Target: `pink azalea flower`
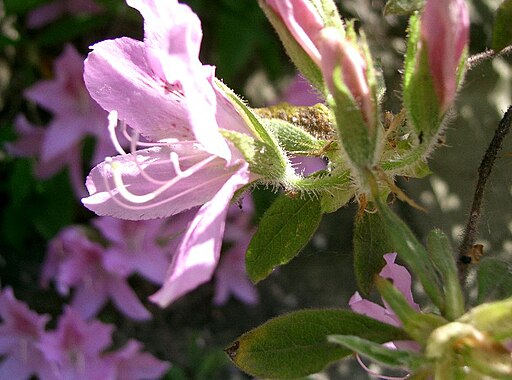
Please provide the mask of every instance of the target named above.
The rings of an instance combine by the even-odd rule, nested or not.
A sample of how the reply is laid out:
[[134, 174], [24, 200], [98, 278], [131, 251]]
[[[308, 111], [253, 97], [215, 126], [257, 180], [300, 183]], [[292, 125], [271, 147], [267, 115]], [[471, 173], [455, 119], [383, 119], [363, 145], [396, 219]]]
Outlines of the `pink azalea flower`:
[[[404, 295], [408, 302], [415, 310], [420, 311], [419, 305], [414, 302], [411, 289], [412, 281], [411, 276], [405, 267], [394, 263], [397, 255], [396, 253], [390, 253], [383, 256], [386, 262], [386, 264], [379, 274], [382, 278], [390, 279], [395, 287]], [[390, 307], [384, 302], [384, 307], [380, 305], [363, 299], [357, 291], [349, 300], [349, 305], [353, 311], [363, 314], [380, 321], [395, 326], [400, 326], [401, 322]]]
[[54, 379], [71, 380], [94, 380], [115, 379], [115, 369], [114, 362], [103, 356], [102, 352], [111, 345], [112, 341], [111, 335], [114, 327], [95, 321], [85, 322], [79, 313], [68, 307], [59, 319], [56, 331], [48, 332], [41, 338], [39, 345], [45, 356], [57, 373]]
[[310, 0], [266, 0], [266, 2], [282, 20], [292, 35], [305, 51], [313, 60], [319, 66], [321, 59], [321, 55], [318, 48], [318, 41], [321, 31], [324, 27], [324, 23], [320, 16], [314, 7]]
[[6, 288], [0, 294], [0, 315], [2, 322], [0, 325], [0, 355], [2, 359], [0, 363], [0, 379], [23, 380], [28, 379], [35, 374], [42, 379], [47, 379], [52, 378], [52, 372], [42, 353], [37, 346], [44, 333], [44, 328], [49, 319], [49, 315], [39, 315], [28, 308], [27, 305], [15, 299], [12, 289]]
[[464, 49], [467, 47], [469, 39], [469, 14], [465, 0], [427, 0], [422, 17], [421, 28], [421, 35], [427, 49], [429, 64], [433, 80], [436, 93], [439, 98], [442, 112], [446, 110], [453, 101], [457, 90], [457, 69], [461, 59]]
[[118, 351], [106, 354], [106, 359], [114, 364], [116, 374], [114, 378], [121, 380], [145, 380], [161, 378], [170, 367], [169, 363], [158, 360], [149, 353], [141, 352], [142, 344], [139, 342], [131, 339], [123, 348]]
[[[82, 200], [84, 205], [100, 215], [108, 215], [131, 220], [149, 219], [174, 215], [195, 207], [201, 206], [190, 223], [173, 258], [162, 289], [150, 298], [163, 307], [197, 286], [209, 280], [218, 261], [227, 210], [235, 191], [255, 179], [241, 155], [219, 132], [220, 127], [251, 135], [251, 131], [225, 94], [215, 84], [213, 67], [202, 65], [198, 58], [202, 32], [199, 20], [189, 7], [174, 0], [128, 0], [127, 4], [139, 10], [144, 18], [145, 37], [143, 43], [126, 37], [95, 44], [85, 63], [85, 81], [91, 95], [103, 108], [111, 113], [110, 131], [117, 127], [116, 117], [127, 136], [130, 127], [132, 144], [130, 154], [118, 149], [121, 155], [110, 158], [93, 169], [86, 182], [90, 196]], [[138, 141], [139, 133], [147, 140], [142, 143]], [[136, 150], [139, 145], [147, 149]]]
[[45, 4], [31, 11], [27, 16], [27, 26], [30, 28], [39, 28], [56, 20], [62, 16], [68, 14], [94, 14], [102, 11], [102, 7], [97, 4], [92, 0], [55, 0]]
[[307, 80], [300, 75], [296, 75], [291, 82], [284, 91], [282, 95], [282, 101], [298, 106], [312, 106], [318, 103], [323, 103], [324, 101], [320, 94], [315, 90]]
[[117, 219], [109, 217], [101, 217], [96, 219], [92, 222], [95, 227], [99, 229], [103, 236], [107, 239], [109, 244], [105, 252], [104, 266], [110, 271], [120, 273], [124, 273], [128, 276], [134, 273], [138, 273], [156, 284], [162, 284], [165, 278], [166, 270], [170, 262], [168, 251], [168, 247], [162, 243], [164, 228], [164, 221], [160, 219], [144, 221], [130, 221]]
[[58, 291], [63, 295], [67, 295], [70, 289], [74, 288], [73, 296], [71, 304], [76, 311], [84, 318], [89, 318], [95, 315], [104, 305], [110, 299], [122, 313], [131, 318], [139, 320], [149, 319], [151, 315], [142, 304], [127, 282], [127, 274], [124, 268], [110, 267], [106, 265], [107, 257], [107, 252], [105, 248], [87, 237], [83, 229], [73, 226], [65, 229], [55, 238], [50, 243], [48, 253], [43, 267], [41, 283], [46, 286], [51, 279], [55, 279]]
[[[17, 119], [17, 127], [21, 139], [10, 146], [13, 153], [19, 156], [38, 157], [38, 166], [35, 172], [42, 178], [46, 178], [54, 174], [67, 165], [70, 169], [72, 179], [83, 178], [81, 156], [81, 141], [88, 135], [97, 138], [97, 143], [93, 158], [94, 165], [103, 160], [105, 156], [114, 152], [114, 147], [110, 141], [107, 129], [106, 112], [99, 107], [97, 103], [92, 100], [88, 94], [83, 81], [83, 59], [72, 45], [66, 45], [63, 53], [56, 60], [54, 64], [55, 79], [40, 81], [25, 91], [25, 97], [49, 111], [53, 114], [53, 119], [47, 127], [39, 129], [29, 123], [22, 116]], [[76, 192], [81, 198], [85, 192], [82, 179], [78, 188], [77, 180], [72, 180]]]
[[237, 205], [232, 205], [229, 210], [228, 214], [226, 230], [224, 237], [224, 241], [232, 246], [227, 251], [223, 253], [215, 274], [215, 283], [213, 303], [220, 306], [225, 304], [231, 295], [243, 302], [250, 305], [258, 303], [259, 299], [256, 288], [248, 278], [245, 268], [245, 254], [251, 239], [254, 232], [254, 227], [251, 221], [254, 210], [253, 202], [251, 197], [245, 196], [242, 201], [240, 209]]

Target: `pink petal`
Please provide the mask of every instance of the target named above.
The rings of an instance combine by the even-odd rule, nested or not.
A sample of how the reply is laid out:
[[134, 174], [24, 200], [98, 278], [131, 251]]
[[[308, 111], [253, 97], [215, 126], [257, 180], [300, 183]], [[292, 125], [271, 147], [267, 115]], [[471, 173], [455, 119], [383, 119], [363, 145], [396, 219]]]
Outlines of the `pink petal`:
[[420, 310], [419, 305], [414, 302], [411, 288], [412, 286], [412, 279], [410, 274], [406, 268], [400, 265], [394, 263], [397, 256], [397, 253], [391, 253], [383, 256], [386, 262], [386, 264], [380, 272], [380, 276], [392, 280], [393, 285], [404, 295], [410, 305], [414, 308], [419, 311]]
[[394, 314], [382, 306], [370, 301], [363, 299], [357, 291], [349, 300], [349, 305], [352, 310], [357, 313], [362, 314], [385, 323], [395, 326], [400, 326], [401, 324]]
[[[183, 171], [205, 160], [211, 161], [187, 177], [176, 179], [177, 175], [169, 159], [170, 151], [167, 147], [158, 147], [139, 151], [136, 154], [139, 166], [135, 162], [135, 157], [131, 154], [123, 155], [112, 158], [113, 163], [119, 166], [118, 169], [127, 190], [133, 194], [140, 196], [145, 196], [159, 189], [167, 182], [173, 180], [175, 183], [153, 199], [139, 203], [132, 202], [124, 198], [119, 192], [115, 185], [111, 166], [105, 163], [100, 164], [94, 168], [88, 177], [86, 183], [90, 196], [81, 200], [84, 205], [99, 215], [109, 215], [124, 219], [139, 220], [170, 216], [209, 201], [232, 175], [236, 168], [225, 168], [225, 161], [210, 154], [194, 149], [190, 151], [191, 156], [181, 162]], [[163, 183], [147, 180], [148, 176]], [[144, 170], [144, 176], [140, 169]]]
[[134, 291], [130, 288], [125, 280], [117, 279], [111, 281], [109, 284], [109, 292], [116, 307], [127, 316], [135, 320], [147, 320], [151, 319], [151, 315], [147, 309], [143, 305], [136, 295]]
[[247, 163], [234, 173], [210, 202], [203, 205], [189, 227], [176, 254], [173, 259], [166, 281], [161, 289], [150, 297], [150, 300], [163, 307], [168, 305], [183, 295], [200, 285], [210, 280], [218, 262], [228, 207], [235, 191], [241, 186], [249, 182], [249, 175]]

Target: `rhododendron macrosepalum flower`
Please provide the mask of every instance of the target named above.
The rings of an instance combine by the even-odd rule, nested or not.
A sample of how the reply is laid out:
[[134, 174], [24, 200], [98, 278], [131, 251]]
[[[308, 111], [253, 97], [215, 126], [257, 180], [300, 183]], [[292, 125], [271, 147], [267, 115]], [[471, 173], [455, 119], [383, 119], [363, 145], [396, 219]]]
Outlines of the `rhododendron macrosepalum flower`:
[[215, 283], [213, 303], [217, 305], [224, 305], [228, 300], [230, 295], [247, 304], [256, 304], [259, 300], [258, 294], [256, 288], [248, 278], [245, 267], [245, 254], [250, 241], [255, 230], [251, 220], [254, 213], [254, 208], [252, 197], [248, 196], [244, 196], [240, 205], [240, 209], [237, 205], [232, 205], [228, 212], [226, 230], [223, 240], [231, 247], [223, 253], [215, 274]]
[[84, 318], [93, 317], [104, 305], [110, 299], [122, 313], [133, 319], [140, 320], [150, 319], [151, 315], [141, 303], [127, 281], [128, 274], [125, 267], [110, 267], [106, 265], [107, 255], [106, 248], [88, 238], [82, 228], [75, 226], [71, 226], [63, 230], [50, 242], [46, 260], [44, 264], [41, 279], [42, 285], [46, 286], [51, 279], [55, 281], [58, 291], [63, 295], [67, 295], [70, 289], [74, 288], [71, 304], [76, 311]]
[[47, 315], [39, 315], [30, 309], [22, 302], [15, 299], [12, 289], [6, 288], [0, 294], [0, 355], [2, 358], [0, 364], [0, 378], [4, 379], [21, 380], [29, 379], [32, 375], [36, 375], [43, 379], [52, 379], [52, 374], [51, 368], [42, 353], [38, 347], [41, 338], [44, 334], [44, 328], [50, 317]]
[[[89, 95], [83, 81], [83, 59], [72, 45], [66, 45], [63, 52], [54, 62], [54, 68], [55, 78], [38, 82], [25, 91], [25, 96], [30, 100], [49, 111], [53, 114], [53, 118], [46, 128], [39, 131], [22, 117], [17, 119], [17, 127], [21, 135], [19, 141], [12, 144], [11, 149], [14, 154], [21, 156], [32, 156], [36, 153], [39, 165], [35, 173], [44, 178], [54, 174], [66, 165], [70, 168], [72, 178], [83, 177], [81, 155], [81, 141], [87, 136], [94, 136], [97, 141], [92, 160], [94, 164], [101, 162], [106, 155], [110, 155], [115, 151], [112, 143], [109, 138], [107, 127], [106, 113]], [[81, 197], [85, 195], [83, 180], [80, 186], [73, 181], [76, 194]], [[35, 147], [30, 147], [29, 143], [35, 143]]]
[[[110, 158], [93, 169], [86, 182], [90, 196], [82, 200], [84, 205], [98, 214], [134, 220], [149, 219], [174, 215], [197, 206], [201, 206], [190, 223], [174, 256], [163, 288], [150, 298], [163, 307], [210, 278], [218, 261], [228, 206], [236, 190], [255, 179], [239, 151], [221, 136], [219, 127], [251, 135], [251, 130], [231, 102], [214, 82], [214, 69], [210, 66], [203, 66], [198, 58], [202, 32], [199, 20], [189, 7], [174, 0], [128, 0], [127, 4], [139, 10], [144, 18], [144, 42], [126, 38], [104, 41], [96, 44], [86, 61], [84, 78], [90, 94], [103, 108], [111, 113], [111, 130], [115, 130], [117, 117], [125, 133], [132, 131], [131, 152]], [[137, 141], [140, 134], [145, 138], [144, 142]], [[138, 145], [146, 148], [137, 151]]]
[[449, 106], [453, 101], [457, 90], [457, 71], [463, 53], [468, 44], [469, 38], [469, 14], [465, 0], [427, 0], [421, 20], [421, 36], [427, 50], [429, 65], [435, 90], [440, 102], [442, 112], [446, 111]]
[[30, 28], [39, 28], [56, 20], [60, 17], [66, 14], [76, 15], [87, 14], [92, 14], [100, 12], [103, 8], [92, 0], [54, 0], [54, 1], [44, 4], [28, 13], [27, 18], [27, 26]]
[[168, 249], [169, 244], [164, 244], [163, 233], [170, 233], [165, 227], [165, 219], [159, 219], [143, 221], [134, 221], [124, 220], [108, 217], [101, 217], [94, 220], [92, 223], [102, 234], [109, 242], [104, 255], [104, 263], [105, 267], [112, 271], [129, 275], [137, 273], [156, 284], [161, 284], [164, 282], [166, 271], [170, 261]]
[[106, 354], [106, 359], [114, 363], [115, 373], [115, 379], [124, 380], [139, 380], [156, 379], [161, 378], [170, 367], [169, 363], [158, 360], [149, 353], [141, 352], [142, 346], [140, 342], [131, 339], [125, 346], [118, 351]]

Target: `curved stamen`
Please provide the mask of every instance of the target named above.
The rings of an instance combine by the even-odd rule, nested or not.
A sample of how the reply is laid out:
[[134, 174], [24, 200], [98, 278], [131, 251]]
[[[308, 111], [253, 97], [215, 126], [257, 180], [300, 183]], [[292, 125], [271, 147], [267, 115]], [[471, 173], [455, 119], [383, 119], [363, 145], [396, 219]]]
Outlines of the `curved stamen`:
[[360, 355], [356, 353], [355, 355], [358, 362], [363, 369], [371, 375], [379, 378], [385, 380], [402, 380], [406, 379], [410, 376], [409, 375], [403, 376], [405, 377], [388, 376], [380, 374], [372, 370], [364, 364], [364, 363], [360, 357]]
[[208, 185], [222, 179], [224, 177], [229, 177], [233, 174], [227, 171], [226, 174], [222, 176], [216, 177], [204, 182], [198, 184], [189, 188], [182, 192], [173, 196], [151, 204], [152, 205], [143, 205], [137, 206], [131, 205], [121, 200], [116, 197], [117, 193], [115, 193], [110, 184], [106, 176], [103, 176], [104, 184], [112, 198], [111, 198], [115, 203], [124, 208], [132, 210], [146, 210], [152, 208], [158, 207], [164, 204], [175, 200], [181, 196], [184, 196], [198, 189], [203, 188]]
[[180, 167], [179, 158], [176, 152], [172, 151], [171, 151], [170, 155], [170, 159], [172, 164], [175, 171], [178, 176], [182, 176], [183, 174], [183, 172]]
[[[143, 195], [137, 195], [130, 192], [126, 187], [123, 181], [121, 171], [121, 164], [118, 162], [113, 162], [112, 158], [108, 157], [105, 160], [106, 165], [110, 166], [115, 186], [120, 194], [127, 200], [133, 203], [144, 203], [149, 202], [184, 178], [188, 177], [198, 170], [199, 170], [217, 158], [216, 156], [211, 156], [203, 160], [178, 174], [177, 176], [170, 180], [154, 191]], [[144, 170], [140, 174], [145, 175]]]
[[120, 144], [118, 139], [117, 137], [116, 130], [118, 123], [118, 112], [114, 110], [109, 113], [107, 118], [108, 120], [108, 129], [110, 137], [111, 140], [116, 150], [119, 154], [126, 154], [126, 153]]

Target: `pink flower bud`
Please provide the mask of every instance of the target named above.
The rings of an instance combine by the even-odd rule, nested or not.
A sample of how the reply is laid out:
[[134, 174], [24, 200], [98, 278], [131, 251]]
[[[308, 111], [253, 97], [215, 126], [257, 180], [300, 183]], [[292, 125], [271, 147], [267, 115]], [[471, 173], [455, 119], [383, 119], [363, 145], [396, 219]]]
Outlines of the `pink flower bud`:
[[428, 59], [436, 93], [439, 98], [442, 112], [446, 110], [453, 101], [455, 96], [457, 85], [457, 69], [461, 59], [464, 49], [467, 45], [469, 40], [469, 16], [467, 6], [464, 0], [427, 0], [422, 18], [421, 27], [421, 33], [422, 39], [426, 46], [428, 55]]
[[320, 33], [324, 26], [324, 22], [309, 0], [266, 0], [267, 5], [271, 7], [274, 12], [279, 16], [297, 42], [318, 66], [321, 59], [320, 54], [316, 43]]
[[334, 94], [337, 90], [333, 80], [334, 70], [340, 65], [343, 81], [358, 105], [364, 119], [369, 126], [373, 125], [374, 117], [373, 104], [366, 74], [366, 63], [362, 55], [352, 43], [340, 35], [338, 31], [332, 28], [326, 28], [322, 33], [321, 54], [322, 58], [321, 67], [325, 80], [330, 92]]

